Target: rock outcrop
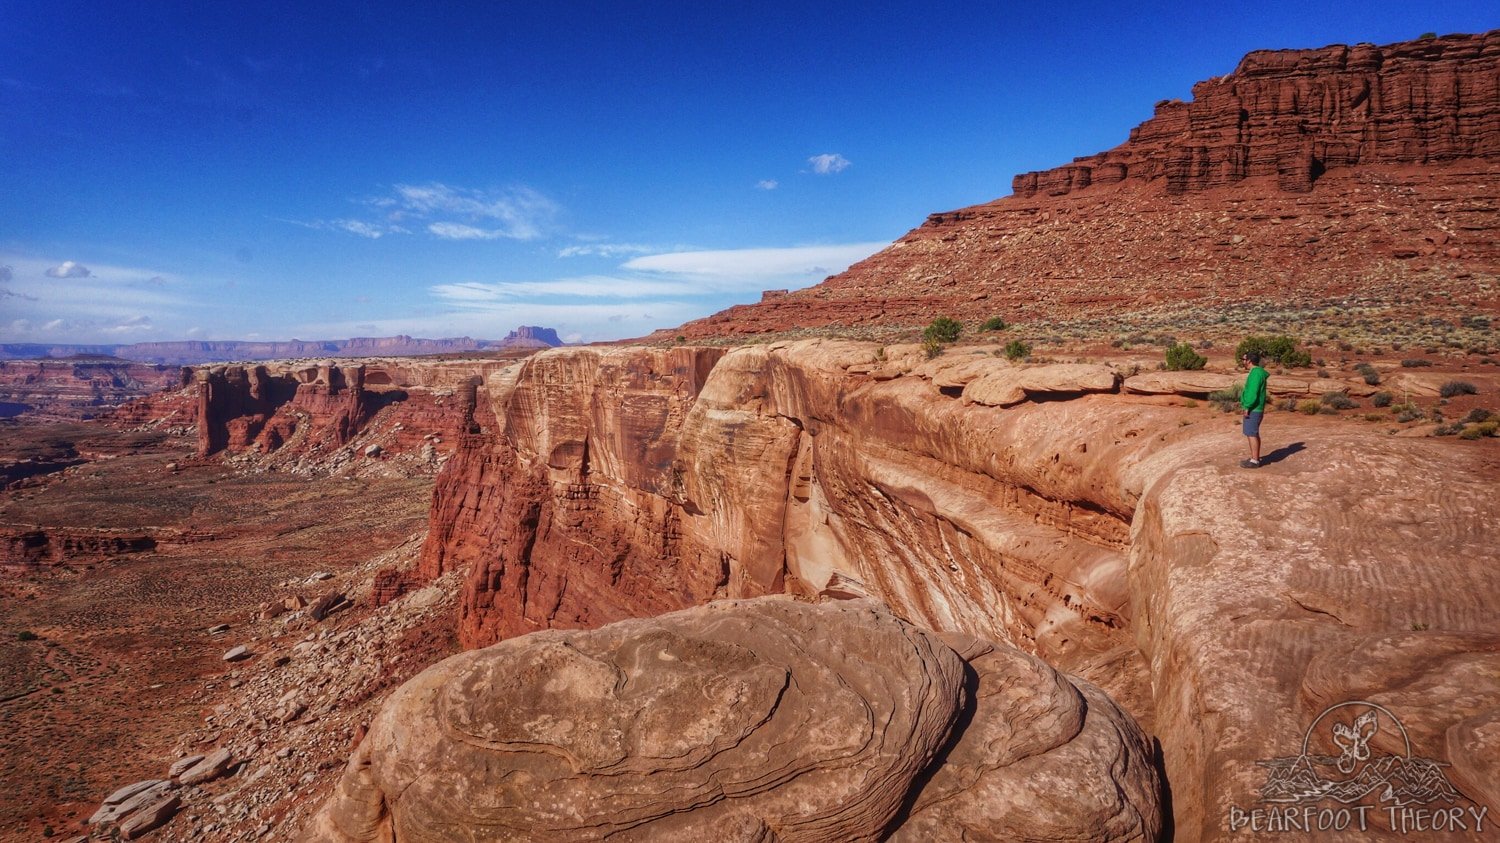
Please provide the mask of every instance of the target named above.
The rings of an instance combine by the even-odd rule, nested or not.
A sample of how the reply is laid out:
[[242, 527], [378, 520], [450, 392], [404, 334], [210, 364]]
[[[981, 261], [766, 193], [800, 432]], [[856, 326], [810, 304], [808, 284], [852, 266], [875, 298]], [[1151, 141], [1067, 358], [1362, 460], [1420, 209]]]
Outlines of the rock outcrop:
[[[1271, 465], [1252, 475], [1236, 467], [1243, 444], [1235, 418], [1172, 396], [1203, 393], [1228, 376], [1110, 380], [1090, 369], [1058, 371], [1009, 363], [980, 348], [927, 360], [917, 347], [812, 341], [734, 349], [568, 349], [539, 354], [488, 393], [492, 411], [439, 477], [429, 536], [414, 580], [467, 567], [459, 635], [472, 648], [538, 629], [588, 627], [716, 598], [787, 592], [809, 599], [872, 597], [919, 626], [1005, 643], [1098, 685], [1160, 740], [1179, 835], [1218, 840], [1233, 809], [1255, 806], [1266, 770], [1258, 761], [1292, 755], [1321, 711], [1342, 700], [1373, 700], [1398, 712], [1423, 756], [1451, 765], [1455, 791], [1480, 806], [1500, 773], [1485, 747], [1496, 715], [1490, 674], [1500, 666], [1500, 573], [1486, 562], [1499, 542], [1500, 508], [1492, 493], [1500, 461], [1485, 443], [1408, 440], [1279, 413], [1266, 422]], [[974, 400], [973, 384], [1028, 379], [1039, 372], [1022, 402]], [[1287, 379], [1287, 394], [1306, 394], [1310, 381]], [[952, 830], [945, 820], [923, 827], [941, 837]]]
[[874, 841], [896, 828], [897, 839], [1040, 838], [1092, 841], [1156, 839], [1162, 823], [1159, 787], [1144, 734], [1101, 693], [1019, 652], [972, 639], [963, 642], [969, 662], [934, 635], [901, 622], [869, 602], [817, 606], [768, 597], [758, 601], [722, 602], [657, 618], [622, 622], [587, 632], [543, 632], [450, 658], [408, 682], [387, 701], [307, 837], [330, 842], [519, 838], [565, 840]]
[[1157, 103], [1155, 116], [1131, 131], [1128, 143], [1058, 168], [1015, 176], [1013, 187], [1015, 196], [1052, 195], [1128, 179], [1161, 180], [1169, 194], [1199, 191], [1258, 176], [1274, 177], [1280, 190], [1306, 192], [1327, 170], [1364, 164], [1421, 164], [1459, 159], [1500, 157], [1500, 30], [1480, 35], [1455, 35], [1387, 45], [1336, 45], [1314, 50], [1266, 50], [1249, 53], [1232, 74], [1193, 85], [1191, 103], [1173, 99]]
[[[1169, 313], [1175, 331], [1196, 320], [1209, 327], [1226, 306], [1273, 299], [1281, 307], [1314, 307], [1351, 299], [1395, 318], [1412, 320], [1499, 308], [1494, 292], [1500, 272], [1500, 30], [1387, 45], [1251, 52], [1231, 74], [1194, 85], [1192, 102], [1167, 101], [1120, 146], [1051, 170], [1016, 176], [1011, 197], [934, 215], [888, 248], [818, 285], [731, 309], [654, 335], [657, 339], [731, 337], [830, 326], [885, 329], [923, 325], [940, 315], [976, 320], [999, 314], [1009, 321], [1101, 319], [1128, 313]], [[1413, 290], [1429, 294], [1421, 308], [1409, 306]]]
[[248, 366], [207, 367], [196, 370], [198, 451], [201, 457], [221, 452], [270, 454], [278, 451], [286, 458], [339, 450], [374, 427], [379, 432], [357, 450], [368, 459], [425, 454], [428, 462], [450, 453], [458, 439], [475, 425], [474, 415], [485, 392], [479, 386], [487, 376], [515, 367], [515, 361], [493, 360], [448, 361], [424, 365], [371, 359], [357, 364], [320, 363], [312, 364], [285, 363]]

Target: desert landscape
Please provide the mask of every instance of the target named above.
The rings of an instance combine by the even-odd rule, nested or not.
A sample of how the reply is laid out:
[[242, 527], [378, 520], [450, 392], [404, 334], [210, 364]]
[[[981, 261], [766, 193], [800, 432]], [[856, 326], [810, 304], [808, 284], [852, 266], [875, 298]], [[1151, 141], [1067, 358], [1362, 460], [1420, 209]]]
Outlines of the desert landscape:
[[[0, 793], [0, 840], [727, 840], [1500, 840], [1500, 63], [1500, 30], [1387, 44], [1256, 51], [1182, 101], [1162, 101], [1122, 146], [1015, 179], [1008, 197], [932, 216], [892, 245], [825, 281], [622, 343], [562, 346], [555, 331], [526, 327], [497, 343], [394, 338], [171, 365], [186, 349], [58, 348], [74, 359], [0, 361], [0, 480]], [[1243, 469], [1240, 351], [1262, 349], [1270, 375], [1263, 466]]]

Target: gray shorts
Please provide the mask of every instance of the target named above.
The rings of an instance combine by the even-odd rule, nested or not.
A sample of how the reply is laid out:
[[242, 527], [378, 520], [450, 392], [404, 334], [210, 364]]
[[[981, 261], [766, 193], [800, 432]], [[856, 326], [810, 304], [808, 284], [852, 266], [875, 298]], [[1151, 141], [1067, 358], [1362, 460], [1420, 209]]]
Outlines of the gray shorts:
[[1258, 437], [1261, 423], [1264, 414], [1260, 411], [1248, 412], [1244, 417], [1242, 424], [1242, 431], [1245, 436], [1250, 437]]

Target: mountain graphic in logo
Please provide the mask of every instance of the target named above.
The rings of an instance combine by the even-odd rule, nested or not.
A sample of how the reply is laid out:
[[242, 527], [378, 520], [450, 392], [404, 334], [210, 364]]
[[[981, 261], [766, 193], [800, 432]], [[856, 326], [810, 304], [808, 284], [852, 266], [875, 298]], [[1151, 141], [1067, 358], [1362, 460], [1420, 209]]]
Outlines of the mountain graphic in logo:
[[[1368, 701], [1349, 701], [1330, 706], [1309, 725], [1299, 755], [1258, 761], [1270, 770], [1260, 796], [1263, 802], [1306, 803], [1330, 800], [1349, 805], [1373, 796], [1378, 802], [1397, 806], [1424, 805], [1440, 800], [1449, 804], [1465, 798], [1446, 778], [1442, 763], [1413, 755], [1407, 731], [1389, 710]], [[1398, 735], [1405, 754], [1373, 754], [1369, 743], [1383, 728]], [[1327, 732], [1319, 732], [1319, 726], [1327, 721]], [[1318, 752], [1316, 746], [1324, 746], [1327, 752]]]

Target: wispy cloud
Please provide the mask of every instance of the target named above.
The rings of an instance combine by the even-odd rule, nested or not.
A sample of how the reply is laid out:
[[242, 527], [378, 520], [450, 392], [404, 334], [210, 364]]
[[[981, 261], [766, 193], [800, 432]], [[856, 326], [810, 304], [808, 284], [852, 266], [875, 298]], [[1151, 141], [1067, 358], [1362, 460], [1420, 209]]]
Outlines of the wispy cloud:
[[496, 191], [481, 191], [434, 182], [425, 184], [396, 184], [389, 195], [370, 197], [356, 201], [379, 214], [366, 219], [344, 218], [306, 221], [278, 218], [285, 222], [318, 230], [339, 231], [371, 239], [423, 231], [443, 240], [533, 240], [547, 234], [560, 210], [556, 203], [536, 190], [522, 186]]
[[[765, 289], [807, 286], [888, 245], [882, 241], [864, 243], [719, 250], [684, 250], [636, 256], [622, 263], [618, 272], [541, 281], [465, 281], [430, 285], [427, 292], [444, 312], [426, 321], [391, 323], [390, 331], [409, 333], [427, 329], [420, 325], [466, 326], [463, 333], [488, 336], [519, 324], [547, 324], [564, 334], [591, 339], [614, 339], [633, 336], [709, 314]], [[487, 326], [473, 327], [479, 319], [489, 319]]]
[[706, 281], [742, 279], [747, 289], [766, 280], [800, 279], [809, 283], [844, 270], [853, 263], [888, 246], [883, 242], [862, 243], [773, 248], [759, 248], [673, 252], [636, 258], [626, 262], [621, 268], [640, 272]]
[[596, 256], [608, 258], [616, 258], [628, 255], [638, 255], [661, 251], [661, 248], [641, 244], [619, 243], [598, 243], [564, 247], [558, 251], [557, 256], [563, 258], [582, 256]]
[[181, 279], [155, 269], [98, 264], [91, 261], [87, 267], [77, 261], [60, 261], [15, 254], [1, 255], [9, 272], [0, 296], [5, 298], [8, 322], [0, 324], [0, 336], [11, 340], [92, 342], [106, 341], [125, 336], [142, 338], [161, 335], [163, 323], [170, 324], [184, 314], [207, 306], [183, 296]]
[[811, 167], [813, 172], [820, 175], [829, 175], [839, 173], [851, 166], [851, 162], [841, 154], [835, 153], [824, 153], [807, 158], [808, 163]]
[[637, 299], [670, 296], [695, 296], [704, 293], [700, 286], [685, 281], [611, 276], [583, 276], [553, 280], [486, 283], [480, 282], [465, 282], [435, 285], [429, 288], [433, 295], [450, 303], [461, 306], [476, 306], [486, 303], [536, 301], [546, 299]]
[[779, 185], [779, 181], [772, 179], [765, 179], [757, 182], [756, 187], [759, 189], [767, 191], [775, 190]]
[[427, 226], [428, 231], [441, 239], [458, 240], [493, 240], [508, 236], [504, 230], [494, 229], [484, 229], [462, 223], [446, 222], [435, 222]]
[[395, 207], [407, 213], [425, 217], [447, 217], [433, 220], [434, 224], [445, 228], [461, 222], [471, 223], [466, 227], [490, 232], [496, 237], [525, 240], [538, 238], [560, 210], [553, 201], [531, 188], [517, 187], [502, 191], [483, 191], [454, 187], [436, 182], [422, 185], [395, 185]]

